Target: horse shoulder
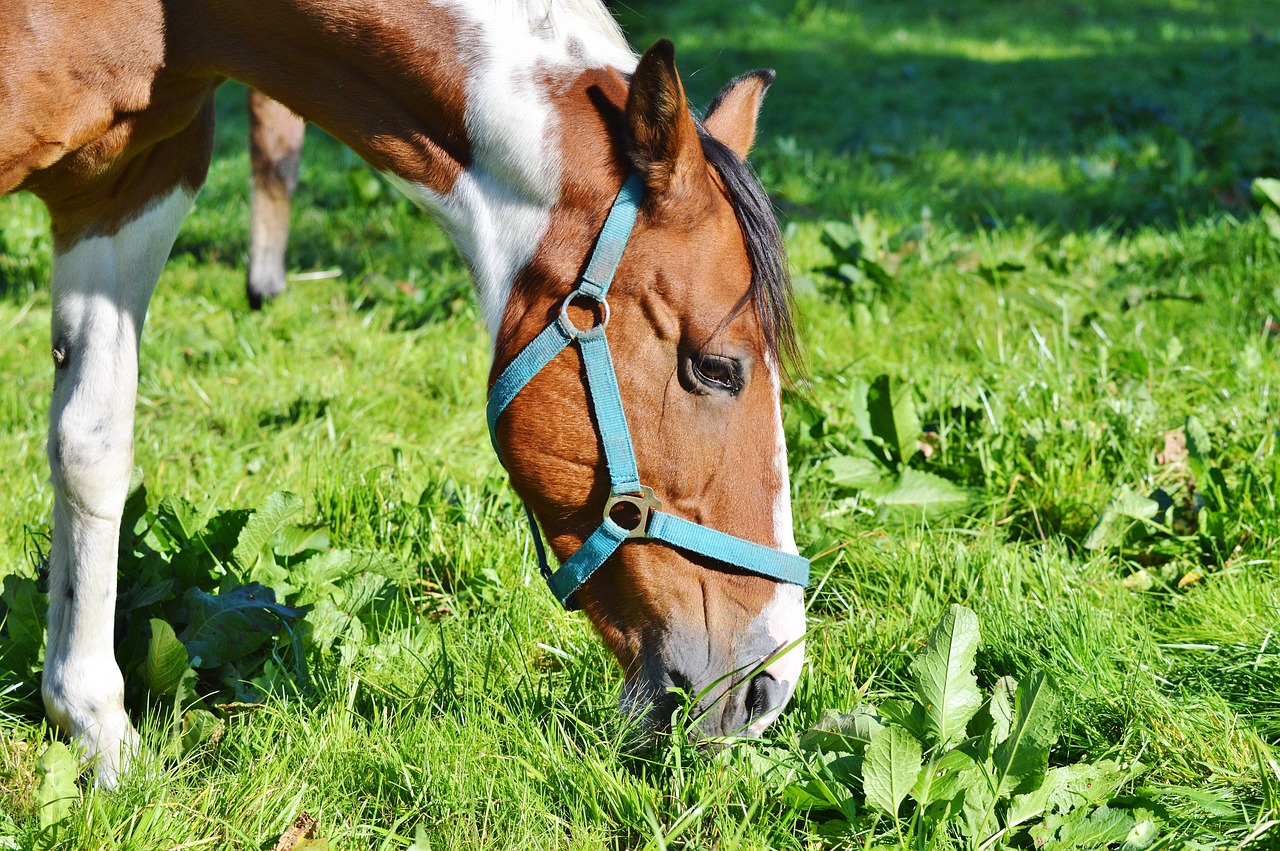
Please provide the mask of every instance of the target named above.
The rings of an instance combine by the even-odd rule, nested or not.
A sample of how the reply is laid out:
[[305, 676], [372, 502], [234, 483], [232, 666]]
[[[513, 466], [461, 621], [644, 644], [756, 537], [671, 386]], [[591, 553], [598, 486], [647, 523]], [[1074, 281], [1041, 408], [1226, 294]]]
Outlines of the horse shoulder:
[[53, 206], [79, 203], [94, 193], [95, 184], [115, 182], [127, 157], [183, 130], [199, 113], [217, 81], [178, 78], [165, 69], [165, 10], [160, 0], [8, 0], [0, 5], [0, 128], [0, 194], [20, 189], [31, 190]]

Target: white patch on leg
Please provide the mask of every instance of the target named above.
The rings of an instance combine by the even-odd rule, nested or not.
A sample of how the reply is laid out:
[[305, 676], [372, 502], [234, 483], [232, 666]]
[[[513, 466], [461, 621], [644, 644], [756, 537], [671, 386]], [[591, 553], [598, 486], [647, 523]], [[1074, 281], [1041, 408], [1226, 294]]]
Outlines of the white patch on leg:
[[606, 10], [595, 0], [516, 0], [443, 0], [459, 23], [459, 57], [466, 70], [466, 129], [474, 160], [446, 195], [388, 173], [391, 183], [440, 222], [469, 266], [484, 320], [492, 340], [496, 337], [516, 274], [529, 263], [547, 228], [551, 211], [559, 201], [561, 158], [549, 79], [571, 81], [586, 69], [610, 66], [631, 73], [637, 60]]
[[53, 257], [53, 346], [60, 355], [50, 413], [49, 454], [55, 495], [49, 581], [48, 635], [42, 690], [49, 719], [79, 742], [86, 755], [97, 760], [99, 784], [115, 785], [137, 740], [123, 707], [123, 678], [113, 655], [118, 535], [133, 459], [133, 428], [139, 341], [149, 299], [194, 195], [186, 189], [178, 189], [139, 212], [113, 235], [86, 237]]

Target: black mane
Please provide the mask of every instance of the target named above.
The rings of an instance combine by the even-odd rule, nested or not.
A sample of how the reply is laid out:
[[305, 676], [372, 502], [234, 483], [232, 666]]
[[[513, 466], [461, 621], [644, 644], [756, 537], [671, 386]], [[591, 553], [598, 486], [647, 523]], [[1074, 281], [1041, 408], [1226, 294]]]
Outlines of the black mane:
[[723, 143], [713, 137], [699, 123], [698, 130], [704, 156], [721, 178], [742, 231], [752, 271], [751, 287], [738, 308], [745, 307], [748, 301], [753, 304], [768, 347], [783, 373], [800, 364], [792, 315], [792, 291], [785, 245], [770, 201], [751, 167]]

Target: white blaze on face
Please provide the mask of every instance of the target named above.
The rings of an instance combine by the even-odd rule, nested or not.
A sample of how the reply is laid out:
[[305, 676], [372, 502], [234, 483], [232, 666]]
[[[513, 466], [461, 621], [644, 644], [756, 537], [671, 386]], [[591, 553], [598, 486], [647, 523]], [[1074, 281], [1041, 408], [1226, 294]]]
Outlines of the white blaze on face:
[[466, 68], [466, 126], [473, 161], [446, 195], [389, 174], [392, 183], [436, 219], [449, 234], [471, 270], [477, 296], [491, 339], [496, 336], [516, 274], [530, 261], [549, 223], [550, 213], [560, 198], [561, 163], [555, 113], [546, 79], [570, 81], [585, 69], [611, 66], [630, 73], [637, 61], [606, 10], [595, 0], [566, 0], [556, 3], [532, 0], [441, 0], [458, 22], [459, 58]]
[[[806, 629], [804, 593], [800, 586], [778, 582], [773, 598], [762, 612], [757, 623], [765, 629], [781, 651], [764, 669], [787, 687], [786, 698], [777, 709], [758, 718], [747, 731], [751, 735], [759, 735], [777, 716], [793, 694], [803, 668], [805, 648], [803, 639]], [[777, 401], [776, 416], [775, 474], [779, 483], [774, 499], [773, 511], [775, 547], [786, 552], [799, 554], [794, 537], [786, 447], [781, 408], [780, 381], [777, 365], [769, 359], [768, 368], [774, 396]]]

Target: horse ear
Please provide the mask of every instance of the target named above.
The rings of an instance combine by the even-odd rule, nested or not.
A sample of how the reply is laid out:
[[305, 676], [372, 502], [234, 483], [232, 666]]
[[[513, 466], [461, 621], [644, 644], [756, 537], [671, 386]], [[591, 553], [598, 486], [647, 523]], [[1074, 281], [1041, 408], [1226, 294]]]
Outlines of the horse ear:
[[654, 44], [640, 59], [631, 81], [626, 111], [630, 134], [630, 154], [635, 166], [644, 176], [651, 195], [659, 199], [681, 195], [702, 172], [703, 157], [696, 126], [690, 113], [685, 93], [675, 67], [673, 44], [664, 39]]
[[754, 141], [758, 115], [765, 93], [777, 76], [773, 70], [758, 70], [740, 76], [724, 86], [714, 99], [704, 122], [705, 130], [736, 153], [740, 158], [745, 159]]

